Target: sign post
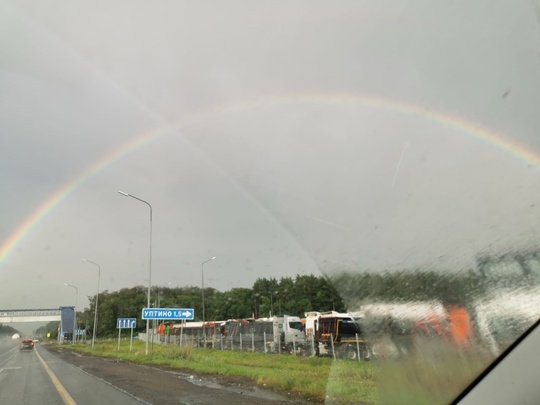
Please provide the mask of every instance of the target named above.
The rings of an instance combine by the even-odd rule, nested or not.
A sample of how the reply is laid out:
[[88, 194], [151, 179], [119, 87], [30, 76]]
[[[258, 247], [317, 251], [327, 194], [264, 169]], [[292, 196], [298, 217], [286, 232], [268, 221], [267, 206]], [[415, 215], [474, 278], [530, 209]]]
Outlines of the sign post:
[[118, 338], [118, 351], [120, 350], [120, 346], [121, 332], [122, 329], [129, 328], [131, 329], [130, 346], [130, 352], [132, 348], [133, 332], [133, 330], [136, 326], [136, 318], [117, 318], [117, 327], [119, 331]]

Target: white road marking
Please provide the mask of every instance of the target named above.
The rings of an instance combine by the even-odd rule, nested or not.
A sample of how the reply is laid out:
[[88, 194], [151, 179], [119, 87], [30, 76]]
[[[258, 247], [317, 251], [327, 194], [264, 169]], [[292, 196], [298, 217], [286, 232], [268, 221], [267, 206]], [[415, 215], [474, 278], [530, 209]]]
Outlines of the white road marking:
[[15, 370], [23, 368], [21, 367], [8, 367], [0, 369], [0, 373], [1, 373], [6, 370]]

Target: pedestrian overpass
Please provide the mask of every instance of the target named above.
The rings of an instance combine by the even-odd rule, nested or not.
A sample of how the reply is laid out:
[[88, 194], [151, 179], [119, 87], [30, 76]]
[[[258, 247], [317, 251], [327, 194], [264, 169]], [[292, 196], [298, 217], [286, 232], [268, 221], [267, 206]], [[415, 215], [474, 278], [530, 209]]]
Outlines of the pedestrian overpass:
[[0, 309], [0, 324], [26, 322], [40, 322], [61, 321], [62, 313], [62, 308], [71, 308], [72, 312], [75, 307], [59, 307], [61, 308], [45, 309]]
[[69, 307], [65, 307], [42, 309], [0, 309], [0, 324], [28, 322], [43, 322], [60, 321], [59, 335], [70, 339], [73, 335], [75, 324], [75, 307], [71, 306]]

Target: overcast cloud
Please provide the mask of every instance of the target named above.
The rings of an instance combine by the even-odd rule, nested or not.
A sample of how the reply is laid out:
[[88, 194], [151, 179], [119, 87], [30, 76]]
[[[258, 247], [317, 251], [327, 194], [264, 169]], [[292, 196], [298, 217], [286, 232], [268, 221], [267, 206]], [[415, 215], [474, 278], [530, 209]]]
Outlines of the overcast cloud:
[[[79, 286], [79, 299], [95, 293], [97, 272], [81, 259], [87, 257], [102, 266], [102, 291], [148, 283], [149, 207], [117, 194], [120, 189], [150, 202], [153, 207], [153, 284], [200, 285], [200, 264], [209, 257], [218, 256], [205, 270], [207, 286], [221, 290], [251, 286], [258, 277], [281, 277], [346, 269], [382, 271], [426, 266], [446, 271], [473, 267], [477, 254], [530, 248], [538, 244], [540, 195], [538, 167], [487, 141], [423, 115], [421, 111], [450, 115], [483, 127], [532, 152], [539, 150], [540, 28], [533, 2], [475, 1], [351, 2], [153, 2], [137, 1], [63, 2], [0, 1], [0, 242], [5, 243], [25, 219], [53, 195], [95, 163], [145, 133], [160, 133], [154, 141], [103, 168], [48, 213], [0, 264], [0, 308], [52, 307], [73, 304], [73, 292], [62, 283]], [[387, 106], [360, 101], [363, 95], [388, 100]]]

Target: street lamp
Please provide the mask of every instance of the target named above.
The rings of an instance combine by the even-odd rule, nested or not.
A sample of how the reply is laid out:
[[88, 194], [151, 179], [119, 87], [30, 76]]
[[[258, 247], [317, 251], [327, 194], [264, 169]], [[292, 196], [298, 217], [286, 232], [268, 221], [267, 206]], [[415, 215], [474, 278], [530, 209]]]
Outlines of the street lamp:
[[171, 285], [171, 284], [169, 281], [168, 283], [157, 287], [158, 299], [158, 303], [157, 307], [160, 308], [161, 308], [160, 303], [160, 287], [162, 292], [163, 287], [166, 287]]
[[259, 313], [259, 299], [260, 295], [259, 293], [255, 293], [254, 295], [255, 301], [255, 306], [253, 315], [255, 319], [259, 318], [260, 314]]
[[76, 313], [78, 298], [78, 288], [75, 286], [70, 284], [64, 283], [64, 285], [75, 289], [76, 294], [76, 298], [74, 310], [74, 321], [73, 326], [72, 343], [74, 344], [76, 343], [75, 338], [76, 340], [76, 324], [77, 326], [76, 317]]
[[94, 323], [92, 341], [92, 346], [90, 347], [94, 348], [96, 335], [97, 325], [98, 302], [99, 297], [100, 277], [101, 268], [100, 265], [94, 262], [87, 259], [81, 259], [84, 261], [92, 264], [98, 267], [98, 279], [97, 290], [95, 306]]
[[[150, 308], [151, 283], [152, 265], [152, 207], [149, 202], [148, 202], [130, 194], [120, 191], [117, 192], [123, 196], [130, 197], [143, 203], [147, 204], [150, 210], [150, 227], [149, 260], [149, 274], [148, 281], [147, 302], [147, 308]], [[146, 348], [145, 352], [148, 356], [149, 342], [149, 320], [147, 320], [146, 325]]]
[[216, 259], [215, 255], [214, 257], [202, 262], [201, 267], [202, 287], [202, 314], [203, 328], [204, 330], [205, 316], [205, 307], [204, 280], [204, 264], [211, 261]]
[[[163, 287], [166, 287], [171, 285], [171, 283], [169, 281], [168, 283], [163, 285], [157, 286], [157, 294], [158, 298], [157, 303], [157, 308], [161, 308], [160, 301], [161, 296], [160, 295], [160, 288], [162, 292]], [[152, 336], [152, 345], [153, 343], [154, 330], [156, 327], [156, 323], [155, 319], [153, 323]], [[166, 322], [164, 321], [161, 322], [163, 324]], [[159, 323], [158, 321], [158, 325], [160, 325], [160, 321]], [[153, 345], [152, 347], [152, 352], [153, 350]]]

